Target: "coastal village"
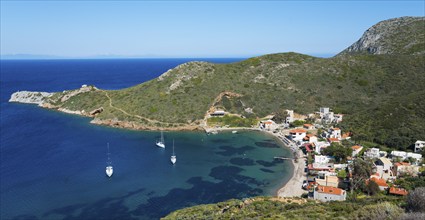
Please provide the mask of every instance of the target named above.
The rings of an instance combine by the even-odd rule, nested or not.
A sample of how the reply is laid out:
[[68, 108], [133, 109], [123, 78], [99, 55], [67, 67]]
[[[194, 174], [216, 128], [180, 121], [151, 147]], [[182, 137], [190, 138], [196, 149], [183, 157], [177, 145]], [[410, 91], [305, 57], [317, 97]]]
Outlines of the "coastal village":
[[[395, 196], [405, 196], [410, 192], [397, 183], [408, 177], [417, 177], [425, 168], [422, 152], [425, 146], [425, 141], [417, 140], [414, 144], [412, 152], [398, 151], [393, 150], [389, 152], [373, 147], [369, 148], [356, 143], [351, 140], [352, 133], [343, 131], [337, 124], [343, 121], [343, 114], [336, 114], [327, 107], [323, 107], [317, 112], [306, 115], [300, 115], [291, 110], [286, 110], [287, 116], [281, 123], [275, 122], [273, 114], [260, 121], [256, 130], [261, 130], [269, 133], [279, 138], [287, 146], [291, 149], [294, 155], [294, 175], [285, 186], [279, 190], [278, 197], [303, 197], [325, 202], [330, 201], [346, 201], [348, 191], [359, 190], [368, 195], [379, 193]], [[221, 117], [228, 114], [221, 109], [211, 113], [209, 117]], [[290, 159], [283, 157], [276, 157], [273, 159]]]

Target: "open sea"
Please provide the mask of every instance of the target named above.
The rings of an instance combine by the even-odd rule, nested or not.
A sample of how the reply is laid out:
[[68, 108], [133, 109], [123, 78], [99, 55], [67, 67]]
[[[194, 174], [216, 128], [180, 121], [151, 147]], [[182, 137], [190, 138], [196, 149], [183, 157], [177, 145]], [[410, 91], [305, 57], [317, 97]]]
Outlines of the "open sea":
[[[160, 136], [160, 132], [144, 131], [132, 131], [89, 124], [91, 119], [40, 108], [35, 105], [12, 103], [8, 103], [11, 94], [19, 90], [54, 92], [79, 88], [83, 84], [93, 85], [102, 89], [119, 89], [135, 85], [157, 77], [164, 72], [180, 64], [194, 59], [105, 59], [103, 60], [1, 60], [1, 75], [0, 79], [1, 105], [0, 150], [1, 155], [0, 184], [0, 211], [2, 220], [15, 219], [158, 219], [175, 210], [199, 204], [215, 203], [233, 198], [243, 198], [261, 195], [275, 195], [277, 190], [291, 177], [293, 168], [290, 161], [274, 161], [273, 156], [291, 156], [290, 150], [285, 148], [272, 137], [258, 132], [239, 132], [235, 135], [230, 132], [207, 136], [204, 132], [164, 132], [166, 148], [162, 149], [155, 146], [155, 140]], [[107, 158], [107, 143], [109, 143], [114, 175], [109, 179], [105, 174]], [[177, 162], [174, 166], [170, 163], [172, 139], [174, 139]], [[235, 62], [242, 59], [195, 59], [219, 63]]]

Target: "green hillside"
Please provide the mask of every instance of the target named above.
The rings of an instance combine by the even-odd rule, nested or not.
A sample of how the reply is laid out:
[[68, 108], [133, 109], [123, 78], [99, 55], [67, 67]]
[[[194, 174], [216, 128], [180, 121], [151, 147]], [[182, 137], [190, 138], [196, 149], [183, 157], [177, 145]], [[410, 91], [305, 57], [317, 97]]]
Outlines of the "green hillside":
[[[129, 122], [149, 128], [172, 128], [190, 125], [198, 128], [204, 116], [219, 95], [224, 92], [230, 92], [236, 96], [226, 96], [215, 105], [232, 113], [244, 115], [249, 118], [262, 117], [284, 109], [293, 109], [299, 113], [309, 113], [317, 111], [319, 107], [328, 106], [337, 112], [347, 114], [343, 125], [344, 129], [353, 131], [355, 138], [378, 143], [397, 148], [404, 148], [418, 139], [425, 139], [424, 87], [425, 83], [425, 53], [408, 54], [399, 51], [388, 54], [372, 54], [352, 52], [346, 52], [334, 57], [325, 59], [294, 53], [273, 54], [251, 58], [241, 62], [226, 64], [215, 64], [203, 62], [191, 62], [183, 64], [165, 73], [158, 78], [127, 89], [112, 91], [95, 90], [77, 95], [62, 103], [56, 100], [50, 103], [72, 110], [84, 110], [88, 112], [103, 106], [104, 111], [95, 117], [99, 120], [109, 120]], [[402, 39], [421, 44], [425, 38], [425, 26], [425, 18], [413, 18], [414, 37], [403, 37]], [[406, 28], [410, 30], [408, 24], [400, 28], [394, 28], [391, 37], [405, 34]], [[253, 114], [246, 112], [246, 108], [252, 108]]]

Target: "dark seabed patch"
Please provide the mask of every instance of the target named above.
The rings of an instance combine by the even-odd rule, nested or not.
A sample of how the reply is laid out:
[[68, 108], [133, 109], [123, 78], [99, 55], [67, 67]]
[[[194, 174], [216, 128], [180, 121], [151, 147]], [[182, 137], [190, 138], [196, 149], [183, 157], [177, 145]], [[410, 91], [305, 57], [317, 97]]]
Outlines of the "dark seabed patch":
[[261, 165], [265, 167], [271, 167], [276, 165], [279, 164], [283, 163], [283, 161], [281, 160], [273, 160], [272, 162], [261, 160], [257, 160], [256, 162]]
[[256, 145], [260, 147], [267, 148], [280, 148], [280, 146], [273, 142], [265, 141], [261, 141], [263, 142], [255, 142], [255, 146]]
[[230, 161], [230, 163], [234, 165], [245, 166], [251, 166], [255, 165], [255, 164], [254, 160], [247, 158], [231, 158]]
[[247, 146], [239, 147], [226, 146], [228, 145], [224, 146], [220, 146], [219, 149], [223, 150], [215, 153], [223, 156], [227, 156], [238, 155], [242, 155], [246, 153], [247, 151], [254, 150], [255, 148], [251, 146], [245, 145]]
[[264, 168], [261, 168], [260, 170], [267, 173], [274, 173], [274, 171]]
[[54, 209], [45, 213], [42, 217], [53, 217], [49, 215], [58, 215], [65, 216], [60, 219], [69, 220], [92, 219], [126, 219], [135, 220], [139, 219], [132, 216], [132, 212], [130, 212], [128, 208], [125, 204], [125, 200], [130, 197], [142, 193], [146, 189], [140, 189], [135, 191], [127, 193], [126, 195], [120, 197], [110, 198], [101, 199], [94, 203], [90, 204], [79, 204], [67, 206], [60, 208]]

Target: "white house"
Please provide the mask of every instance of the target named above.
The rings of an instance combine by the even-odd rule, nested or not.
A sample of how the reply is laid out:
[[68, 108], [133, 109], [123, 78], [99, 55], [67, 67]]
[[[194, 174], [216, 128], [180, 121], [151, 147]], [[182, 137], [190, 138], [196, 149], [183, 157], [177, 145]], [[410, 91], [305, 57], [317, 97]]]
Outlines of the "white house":
[[315, 200], [319, 200], [324, 202], [331, 201], [345, 201], [346, 199], [346, 194], [345, 190], [340, 189], [335, 187], [329, 186], [322, 186], [318, 185], [314, 190], [314, 198]]
[[329, 143], [325, 141], [319, 141], [314, 143], [313, 143], [315, 147], [315, 152], [319, 154], [320, 154], [322, 149], [326, 148], [331, 145], [329, 144], [331, 143]]
[[381, 151], [377, 148], [373, 148], [369, 149], [365, 152], [364, 157], [367, 158], [371, 159], [376, 158], [384, 157], [388, 154], [384, 151]]
[[353, 149], [352, 153], [352, 157], [354, 157], [360, 153], [363, 148], [363, 147], [358, 145], [354, 145], [353, 147], [352, 145], [352, 151]]
[[418, 152], [422, 151], [425, 146], [425, 141], [423, 141], [417, 140], [415, 143], [415, 148], [414, 152]]
[[290, 130], [289, 134], [292, 140], [295, 141], [299, 141], [303, 140], [304, 137], [306, 137], [306, 132], [308, 132], [304, 129], [292, 129], [294, 130]]
[[331, 128], [329, 134], [330, 132], [329, 137], [330, 138], [336, 138], [340, 139], [341, 137], [341, 130], [338, 128]]
[[417, 176], [419, 172], [419, 166], [412, 165], [409, 163], [403, 162], [399, 162], [401, 163], [395, 163], [394, 166], [394, 172], [397, 176], [404, 175], [413, 176]]
[[314, 162], [320, 164], [325, 164], [329, 163], [329, 162], [331, 158], [332, 157], [321, 155], [315, 155], [314, 158]]
[[422, 159], [422, 155], [417, 153], [413, 153], [401, 151], [392, 151], [391, 154], [392, 157], [397, 157], [401, 159], [402, 160], [404, 160], [408, 158], [412, 158], [418, 160]]
[[294, 111], [292, 110], [286, 110], [288, 115], [286, 118], [286, 124], [288, 124], [294, 122], [295, 118], [294, 120]]
[[393, 165], [391, 161], [388, 158], [382, 157], [375, 161], [376, 173], [378, 173], [380, 177], [381, 178], [385, 180], [385, 181], [391, 179], [395, 179], [396, 177], [393, 172]]
[[268, 120], [261, 122], [264, 129], [269, 130], [271, 130], [276, 129], [277, 125], [273, 120]]
[[387, 189], [388, 187], [388, 185], [384, 179], [380, 178], [377, 178], [373, 177], [368, 180], [369, 181], [374, 181], [379, 187], [380, 191], [383, 191]]
[[343, 114], [335, 114], [334, 117], [334, 121], [335, 123], [339, 123], [342, 122]]
[[214, 112], [209, 115], [212, 116], [224, 116], [225, 115], [225, 111], [221, 110], [215, 110]]

